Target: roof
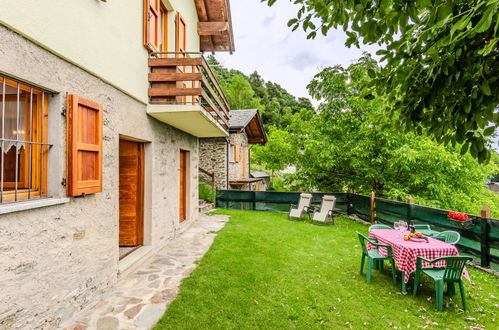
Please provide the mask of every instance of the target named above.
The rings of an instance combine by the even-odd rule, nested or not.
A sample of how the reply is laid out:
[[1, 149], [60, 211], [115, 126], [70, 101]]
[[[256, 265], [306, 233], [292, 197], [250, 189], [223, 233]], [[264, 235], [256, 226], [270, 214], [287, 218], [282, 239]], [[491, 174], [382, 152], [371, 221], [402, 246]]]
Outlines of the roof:
[[214, 52], [219, 51], [228, 51], [232, 53], [235, 49], [230, 4], [229, 0], [194, 0], [199, 20], [197, 31], [200, 36], [200, 43], [201, 51], [210, 51]]
[[246, 127], [246, 126], [257, 113], [257, 109], [246, 109], [244, 110], [234, 110], [230, 112], [230, 119], [229, 124], [231, 129], [241, 129]]
[[267, 141], [265, 130], [259, 114], [257, 109], [245, 109], [241, 110], [230, 110], [229, 133], [241, 133], [244, 131], [248, 136], [248, 142], [252, 144], [258, 143], [261, 144], [265, 144]]
[[266, 178], [271, 176], [267, 173], [265, 172], [253, 171], [249, 174], [254, 178]]
[[262, 180], [261, 178], [240, 178], [238, 179], [230, 180], [229, 183], [231, 185], [241, 185], [251, 183], [258, 182]]

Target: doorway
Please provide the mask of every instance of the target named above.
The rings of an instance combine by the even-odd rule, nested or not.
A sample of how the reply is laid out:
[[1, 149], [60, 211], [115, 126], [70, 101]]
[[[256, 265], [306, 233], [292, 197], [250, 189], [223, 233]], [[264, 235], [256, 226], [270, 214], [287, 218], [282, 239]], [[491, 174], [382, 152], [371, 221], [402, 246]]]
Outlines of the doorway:
[[144, 237], [144, 143], [124, 139], [120, 138], [119, 145], [119, 232], [120, 260], [139, 247], [143, 245]]
[[179, 193], [179, 221], [182, 222], [187, 219], [187, 208], [188, 202], [187, 204], [188, 180], [188, 174], [189, 152], [187, 151], [181, 150], [180, 153], [179, 185], [180, 186]]

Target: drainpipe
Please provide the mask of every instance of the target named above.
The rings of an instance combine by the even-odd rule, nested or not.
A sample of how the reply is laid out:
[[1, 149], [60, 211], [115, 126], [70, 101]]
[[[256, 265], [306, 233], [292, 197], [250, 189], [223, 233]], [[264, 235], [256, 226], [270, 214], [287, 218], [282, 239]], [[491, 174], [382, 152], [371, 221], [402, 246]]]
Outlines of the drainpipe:
[[230, 141], [229, 137], [226, 137], [226, 170], [226, 185], [225, 189], [229, 189], [229, 155]]

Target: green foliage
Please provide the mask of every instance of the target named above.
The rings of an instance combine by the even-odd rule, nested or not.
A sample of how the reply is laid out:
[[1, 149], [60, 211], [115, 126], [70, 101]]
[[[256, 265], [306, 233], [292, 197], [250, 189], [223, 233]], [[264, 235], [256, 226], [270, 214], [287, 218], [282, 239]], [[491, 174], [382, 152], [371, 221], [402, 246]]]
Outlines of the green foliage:
[[220, 65], [214, 56], [209, 56], [207, 60], [224, 90], [230, 105], [233, 110], [255, 108], [260, 111], [264, 125], [273, 125], [279, 127], [285, 127], [290, 124], [292, 115], [303, 109], [314, 110], [313, 106], [310, 100], [302, 97], [297, 98], [289, 93], [278, 84], [271, 82], [266, 82], [256, 71], [248, 76], [237, 70], [229, 70]]
[[267, 130], [268, 141], [265, 146], [255, 145], [252, 152], [252, 162], [263, 166], [271, 172], [271, 185], [275, 191], [274, 180], [276, 172], [284, 170], [289, 165], [292, 163], [298, 153], [299, 149], [297, 148], [297, 144], [293, 142], [293, 136], [287, 131], [278, 129], [270, 125]]
[[417, 135], [411, 131], [406, 131], [394, 128], [390, 123], [392, 119], [385, 112], [384, 99], [375, 94], [371, 94], [365, 87], [369, 79], [368, 70], [378, 70], [375, 60], [365, 54], [360, 60], [346, 69], [339, 66], [324, 69], [309, 85], [310, 95], [324, 102], [320, 105], [318, 114], [304, 112], [294, 115], [288, 130], [294, 142], [301, 151], [295, 159], [297, 170], [292, 179], [304, 189], [314, 189], [322, 191], [349, 191], [368, 194], [373, 190], [378, 196], [398, 200], [405, 200], [410, 195], [414, 196], [418, 204], [469, 212], [477, 214], [485, 203], [489, 205], [495, 217], [499, 217], [499, 196], [487, 190], [483, 182], [499, 169], [497, 164], [481, 165], [468, 153], [460, 155], [461, 146], [444, 146], [435, 142], [426, 134]]
[[395, 329], [435, 328], [461, 329], [470, 327], [492, 329], [497, 328], [497, 278], [493, 275], [468, 267], [473, 284], [465, 283], [468, 300], [468, 310], [465, 314], [460, 311], [459, 296], [443, 298], [450, 304], [441, 312], [436, 312], [434, 302], [434, 282], [424, 277], [417, 297], [400, 294], [400, 276], [396, 287], [392, 284], [389, 271], [380, 272], [375, 269], [371, 285], [366, 282], [365, 275], [358, 274], [361, 250], [355, 231], [367, 233], [367, 226], [352, 221], [342, 216], [336, 218], [335, 226], [315, 226], [305, 222], [291, 222], [286, 220], [286, 215], [281, 213], [220, 210], [215, 213], [230, 215], [230, 220], [218, 234], [213, 244], [191, 275], [182, 281], [178, 296], [170, 305], [154, 329]]
[[198, 188], [199, 199], [207, 202], [214, 203], [216, 198], [216, 191], [211, 183], [208, 182], [200, 179], [199, 181]]
[[[289, 21], [288, 26], [295, 30], [301, 26], [308, 34], [308, 38], [315, 38], [318, 32], [325, 35], [332, 29], [342, 28], [347, 34], [346, 46], [376, 43], [386, 47], [378, 52], [386, 66], [368, 72], [369, 76], [378, 77], [372, 83], [379, 93], [386, 96], [393, 112], [401, 123], [419, 133], [423, 131], [445, 144], [462, 145], [463, 154], [467, 151], [481, 162], [487, 162], [491, 156], [491, 151], [487, 149], [487, 137], [493, 134], [499, 123], [499, 112], [497, 108], [499, 101], [499, 0], [452, 1], [446, 0], [408, 0], [361, 1], [339, 0], [335, 1], [293, 0], [300, 8], [296, 17]], [[271, 6], [277, 0], [262, 0]]]

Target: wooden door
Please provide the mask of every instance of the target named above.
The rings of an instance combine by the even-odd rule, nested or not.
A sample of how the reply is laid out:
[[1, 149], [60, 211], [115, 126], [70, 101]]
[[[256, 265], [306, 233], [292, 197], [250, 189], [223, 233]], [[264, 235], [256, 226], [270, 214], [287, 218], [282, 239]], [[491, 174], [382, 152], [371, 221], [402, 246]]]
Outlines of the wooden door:
[[247, 156], [248, 150], [246, 146], [243, 146], [242, 149], [242, 177], [245, 178], [247, 177]]
[[187, 206], [187, 173], [188, 151], [180, 151], [180, 165], [179, 178], [180, 182], [179, 197], [179, 218], [180, 222], [186, 220]]
[[119, 246], [138, 246], [143, 244], [143, 208], [144, 204], [143, 197], [144, 175], [143, 164], [143, 143], [125, 140], [120, 139], [119, 146]]

